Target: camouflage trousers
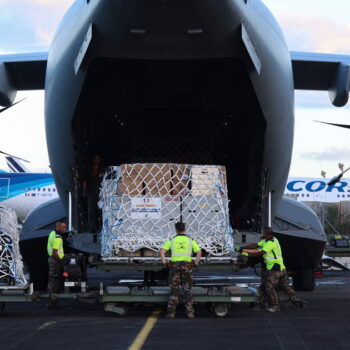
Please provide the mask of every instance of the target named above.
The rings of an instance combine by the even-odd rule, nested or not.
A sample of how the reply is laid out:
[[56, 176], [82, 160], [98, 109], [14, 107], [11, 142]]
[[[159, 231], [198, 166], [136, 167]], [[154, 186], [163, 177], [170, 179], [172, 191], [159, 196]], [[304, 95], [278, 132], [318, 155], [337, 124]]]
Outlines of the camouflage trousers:
[[57, 262], [51, 255], [48, 260], [49, 268], [49, 274], [48, 289], [49, 293], [53, 293], [56, 294], [60, 292], [61, 291], [62, 273], [62, 265]]
[[287, 270], [281, 271], [269, 271], [262, 269], [261, 282], [260, 291], [258, 297], [258, 302], [261, 306], [265, 308], [269, 307], [278, 309], [279, 302], [277, 293], [276, 288], [281, 289], [286, 295], [290, 297], [295, 295], [295, 291], [289, 286]]
[[186, 312], [188, 314], [192, 314], [194, 313], [192, 293], [193, 277], [193, 268], [191, 263], [174, 263], [170, 269], [169, 276], [169, 284], [171, 288], [171, 293], [168, 304], [168, 314], [175, 314], [177, 306], [179, 302], [180, 294], [180, 287], [182, 287], [184, 292], [184, 296]]
[[266, 269], [262, 264], [261, 273], [261, 284], [259, 288], [259, 292], [258, 294], [257, 301], [258, 305], [262, 307], [263, 308], [268, 308], [268, 296], [266, 293], [266, 277], [267, 273]]

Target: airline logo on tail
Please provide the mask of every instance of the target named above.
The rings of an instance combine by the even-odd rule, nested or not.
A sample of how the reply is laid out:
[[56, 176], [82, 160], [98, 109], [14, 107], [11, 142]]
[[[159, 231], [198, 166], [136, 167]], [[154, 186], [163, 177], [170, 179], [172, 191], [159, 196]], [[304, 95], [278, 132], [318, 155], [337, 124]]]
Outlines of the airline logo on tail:
[[22, 161], [14, 157], [9, 156], [4, 158], [6, 158], [7, 165], [10, 170], [10, 172], [15, 173], [27, 173], [29, 172], [27, 168], [25, 166]]

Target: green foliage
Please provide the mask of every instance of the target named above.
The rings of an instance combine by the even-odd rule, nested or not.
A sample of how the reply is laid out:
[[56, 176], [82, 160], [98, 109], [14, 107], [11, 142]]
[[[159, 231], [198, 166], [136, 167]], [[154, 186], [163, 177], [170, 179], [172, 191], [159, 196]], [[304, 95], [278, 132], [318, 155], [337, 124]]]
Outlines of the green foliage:
[[327, 208], [325, 208], [325, 216], [326, 214], [325, 226], [324, 228], [327, 235], [333, 236], [335, 234], [334, 230], [332, 226], [341, 234], [350, 234], [350, 216], [348, 213], [341, 215], [340, 216], [339, 207], [337, 206], [327, 206]]

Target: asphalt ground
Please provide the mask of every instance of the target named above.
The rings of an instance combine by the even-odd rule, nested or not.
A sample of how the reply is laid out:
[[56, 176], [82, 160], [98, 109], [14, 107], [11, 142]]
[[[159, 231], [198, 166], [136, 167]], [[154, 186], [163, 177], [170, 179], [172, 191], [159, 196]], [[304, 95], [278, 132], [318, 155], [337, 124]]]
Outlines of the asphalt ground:
[[[282, 303], [280, 313], [255, 312], [247, 304], [235, 304], [226, 318], [218, 318], [207, 310], [206, 305], [197, 305], [196, 310], [196, 320], [185, 319], [183, 306], [180, 306], [176, 320], [165, 319], [165, 307], [158, 309], [149, 305], [138, 305], [131, 307], [128, 317], [120, 317], [104, 311], [102, 305], [78, 303], [74, 301], [60, 302], [60, 309], [47, 312], [45, 303], [6, 304], [5, 312], [0, 315], [0, 349], [57, 349], [61, 350], [72, 349], [165, 349], [219, 349], [257, 349], [275, 350], [304, 349], [331, 350], [350, 349], [350, 272], [327, 272], [324, 278], [318, 281], [317, 289], [313, 292], [301, 292], [297, 295], [307, 301], [307, 308], [300, 310]], [[249, 271], [244, 271], [237, 275], [231, 275], [232, 282], [259, 283], [258, 278]], [[209, 283], [217, 280], [207, 274], [200, 280]], [[136, 275], [132, 277], [136, 280], [141, 276]], [[222, 275], [220, 280], [230, 276]]]

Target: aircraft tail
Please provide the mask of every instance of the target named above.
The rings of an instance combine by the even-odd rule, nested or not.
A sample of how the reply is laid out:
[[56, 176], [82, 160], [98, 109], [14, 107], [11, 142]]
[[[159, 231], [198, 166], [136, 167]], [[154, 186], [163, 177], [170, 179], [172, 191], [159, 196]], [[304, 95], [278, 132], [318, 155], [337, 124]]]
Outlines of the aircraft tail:
[[6, 157], [7, 164], [10, 171], [10, 172], [15, 173], [25, 173], [29, 172], [27, 168], [22, 164], [24, 163], [20, 160], [14, 157], [9, 157]]

